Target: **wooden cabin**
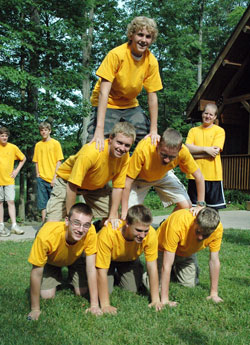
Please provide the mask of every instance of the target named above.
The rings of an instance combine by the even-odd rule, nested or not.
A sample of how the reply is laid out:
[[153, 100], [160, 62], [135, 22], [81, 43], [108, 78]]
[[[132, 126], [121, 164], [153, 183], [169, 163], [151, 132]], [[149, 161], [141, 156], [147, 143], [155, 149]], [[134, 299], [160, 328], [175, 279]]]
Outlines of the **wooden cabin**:
[[187, 119], [193, 122], [200, 122], [202, 112], [207, 103], [216, 103], [219, 109], [218, 118], [218, 124], [225, 129], [226, 135], [226, 140], [222, 156], [224, 189], [235, 189], [250, 192], [250, 7], [249, 5], [225, 46], [220, 53], [188, 106], [186, 111]]

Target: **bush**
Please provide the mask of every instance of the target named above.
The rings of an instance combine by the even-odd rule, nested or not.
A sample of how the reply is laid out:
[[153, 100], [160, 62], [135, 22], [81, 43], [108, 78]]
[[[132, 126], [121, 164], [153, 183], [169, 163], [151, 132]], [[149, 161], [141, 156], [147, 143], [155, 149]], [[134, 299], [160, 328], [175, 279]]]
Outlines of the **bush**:
[[229, 205], [231, 203], [236, 204], [240, 204], [245, 206], [246, 201], [249, 201], [250, 199], [250, 194], [248, 194], [244, 192], [236, 190], [225, 190], [224, 192], [226, 201]]

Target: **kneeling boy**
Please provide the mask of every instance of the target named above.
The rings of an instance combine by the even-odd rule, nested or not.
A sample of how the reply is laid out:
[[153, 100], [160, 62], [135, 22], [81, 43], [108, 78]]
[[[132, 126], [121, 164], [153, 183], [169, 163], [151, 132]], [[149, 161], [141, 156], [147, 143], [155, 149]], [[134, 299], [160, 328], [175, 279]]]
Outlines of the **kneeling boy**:
[[159, 246], [158, 263], [159, 274], [161, 274], [161, 300], [162, 304], [167, 304], [174, 307], [177, 303], [169, 301], [169, 293], [170, 277], [184, 286], [193, 287], [198, 283], [198, 266], [195, 253], [209, 246], [210, 252], [209, 268], [210, 270], [210, 294], [206, 299], [211, 299], [217, 303], [223, 301], [218, 295], [218, 286], [220, 266], [219, 254], [223, 233], [223, 229], [218, 212], [215, 210], [207, 207], [202, 209], [195, 218], [190, 211], [185, 209], [177, 211], [170, 215], [160, 226], [157, 230]]
[[98, 288], [101, 307], [104, 313], [108, 313], [115, 314], [118, 309], [110, 305], [109, 295], [112, 291], [114, 282], [114, 275], [120, 281], [120, 285], [128, 291], [137, 292], [142, 282], [142, 275], [143, 271], [139, 256], [144, 252], [149, 276], [151, 299], [150, 307], [154, 306], [158, 310], [162, 309], [159, 297], [159, 290], [157, 266], [157, 258], [158, 244], [156, 232], [151, 226], [152, 220], [152, 216], [150, 210], [143, 205], [135, 205], [128, 210], [126, 220], [116, 229], [112, 228], [111, 222], [98, 233], [97, 248], [97, 255], [96, 262], [98, 281]]
[[[86, 310], [96, 315], [102, 314], [98, 302], [98, 297], [96, 271], [95, 264], [97, 235], [94, 227], [91, 222], [93, 216], [90, 207], [82, 203], [78, 203], [71, 207], [68, 217], [66, 217], [65, 222], [47, 222], [40, 230], [33, 244], [28, 261], [33, 265], [30, 278], [31, 310], [27, 318], [31, 320], [38, 320], [40, 313], [40, 296], [45, 299], [54, 298], [56, 291], [56, 287], [61, 283], [62, 277], [61, 268], [68, 265], [69, 273], [69, 277], [74, 288], [76, 295], [82, 295], [86, 293], [88, 285], [90, 296], [90, 308]], [[86, 263], [82, 255], [84, 251], [86, 258]], [[87, 278], [85, 273], [87, 271]]]

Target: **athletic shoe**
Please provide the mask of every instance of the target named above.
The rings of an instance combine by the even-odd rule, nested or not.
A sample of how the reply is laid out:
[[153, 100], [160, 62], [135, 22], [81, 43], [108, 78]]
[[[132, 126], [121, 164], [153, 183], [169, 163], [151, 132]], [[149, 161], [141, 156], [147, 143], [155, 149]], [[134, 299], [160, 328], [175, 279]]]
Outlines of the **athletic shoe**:
[[6, 228], [5, 228], [4, 224], [0, 224], [0, 236], [5, 237], [11, 236], [10, 235], [10, 233], [8, 229]]
[[20, 235], [24, 234], [24, 231], [21, 229], [20, 228], [16, 223], [13, 227], [12, 225], [11, 232], [11, 234], [15, 234]]

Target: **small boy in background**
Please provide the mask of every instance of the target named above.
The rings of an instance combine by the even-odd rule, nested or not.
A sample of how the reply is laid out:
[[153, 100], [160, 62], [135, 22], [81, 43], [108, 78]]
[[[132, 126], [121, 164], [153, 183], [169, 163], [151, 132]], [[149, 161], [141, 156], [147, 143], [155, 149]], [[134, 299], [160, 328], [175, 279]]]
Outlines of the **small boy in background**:
[[42, 214], [42, 222], [44, 222], [46, 217], [46, 206], [56, 179], [56, 172], [61, 164], [61, 160], [64, 158], [61, 146], [59, 142], [50, 136], [51, 132], [51, 125], [46, 122], [40, 122], [39, 129], [42, 140], [36, 143], [34, 153], [33, 162], [35, 162], [37, 182], [37, 205]]
[[[20, 229], [16, 222], [15, 194], [15, 179], [19, 172], [23, 166], [26, 160], [25, 156], [15, 144], [8, 143], [9, 131], [6, 127], [0, 127], [0, 167], [1, 165], [0, 174], [0, 236], [5, 237], [10, 236], [10, 232], [19, 235], [24, 234], [24, 231]], [[12, 223], [11, 232], [5, 228], [4, 223], [4, 208], [3, 206], [4, 200], [7, 202], [9, 215]], [[15, 169], [14, 164], [15, 160], [19, 160], [19, 163]]]

